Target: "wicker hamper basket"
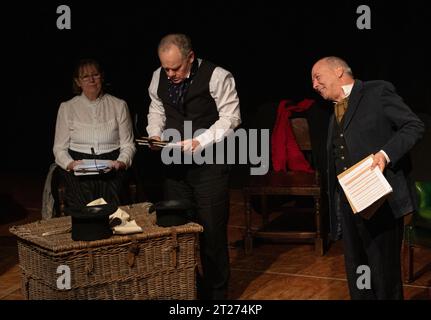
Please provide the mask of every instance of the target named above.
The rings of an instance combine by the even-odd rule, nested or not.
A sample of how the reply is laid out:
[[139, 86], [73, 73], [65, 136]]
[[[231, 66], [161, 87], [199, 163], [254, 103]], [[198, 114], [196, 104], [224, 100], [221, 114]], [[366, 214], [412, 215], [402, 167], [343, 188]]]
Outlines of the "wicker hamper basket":
[[[24, 296], [28, 299], [93, 299], [122, 300], [141, 299], [196, 299], [196, 277], [198, 236], [202, 229], [200, 225], [193, 223], [167, 228], [162, 228], [155, 225], [155, 213], [148, 214], [149, 203], [141, 203], [123, 207], [145, 232], [131, 235], [114, 235], [108, 239], [86, 242], [72, 240], [70, 231], [71, 223], [70, 217], [62, 217], [13, 227], [9, 230], [18, 237], [19, 260], [22, 273], [22, 288]], [[62, 274], [58, 266], [66, 266], [70, 268], [70, 287], [63, 289], [58, 287], [57, 281]]]

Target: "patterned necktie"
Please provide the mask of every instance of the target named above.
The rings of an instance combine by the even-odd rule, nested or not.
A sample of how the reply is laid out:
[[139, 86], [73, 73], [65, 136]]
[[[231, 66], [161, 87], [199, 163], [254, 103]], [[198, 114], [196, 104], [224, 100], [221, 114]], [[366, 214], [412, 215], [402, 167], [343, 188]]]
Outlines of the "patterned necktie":
[[338, 123], [340, 123], [346, 111], [348, 106], [348, 102], [349, 98], [347, 97], [342, 100], [336, 103], [334, 107], [335, 116]]
[[169, 80], [168, 81], [168, 96], [170, 101], [174, 106], [180, 113], [184, 114], [184, 100], [193, 79], [196, 73], [199, 66], [196, 58], [192, 66], [189, 77], [185, 79], [180, 83], [176, 84]]

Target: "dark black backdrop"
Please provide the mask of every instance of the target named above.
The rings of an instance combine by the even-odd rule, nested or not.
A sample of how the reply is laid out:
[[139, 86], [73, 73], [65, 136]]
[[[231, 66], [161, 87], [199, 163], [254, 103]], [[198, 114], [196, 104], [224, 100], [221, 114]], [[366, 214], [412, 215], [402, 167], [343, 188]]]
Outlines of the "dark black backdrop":
[[[178, 1], [174, 2], [162, 1], [70, 1], [64, 0], [3, 3], [1, 11], [3, 100], [2, 107], [3, 152], [1, 171], [46, 172], [53, 159], [52, 151], [56, 114], [60, 102], [71, 98], [71, 73], [74, 62], [80, 57], [91, 56], [100, 60], [105, 67], [111, 93], [126, 100], [133, 116], [138, 115], [140, 120], [138, 128], [143, 134], [149, 102], [147, 90], [153, 72], [158, 66], [156, 47], [161, 35], [172, 32], [184, 32], [191, 36], [197, 55], [223, 66], [234, 74], [237, 84], [245, 127], [259, 105], [267, 101], [288, 98], [318, 97], [311, 90], [310, 69], [314, 61], [324, 55], [337, 55], [345, 58], [350, 64], [356, 76], [363, 80], [384, 79], [392, 82], [410, 106], [426, 120], [430, 117], [430, 105], [429, 48], [430, 15], [423, 2], [411, 1], [400, 4], [389, 1], [282, 1], [273, 3], [269, 1]], [[359, 30], [356, 26], [357, 6], [367, 4], [371, 10], [371, 30]], [[67, 4], [71, 10], [71, 30], [57, 30], [57, 5]], [[423, 159], [429, 158], [429, 148], [422, 147]]]

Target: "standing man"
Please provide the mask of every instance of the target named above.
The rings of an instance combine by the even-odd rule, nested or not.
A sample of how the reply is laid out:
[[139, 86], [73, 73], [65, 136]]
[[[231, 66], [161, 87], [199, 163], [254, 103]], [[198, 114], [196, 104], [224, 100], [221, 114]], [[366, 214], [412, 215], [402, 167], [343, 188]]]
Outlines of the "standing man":
[[[147, 131], [150, 138], [160, 140], [165, 129], [177, 129], [183, 139], [180, 143], [184, 152], [196, 152], [222, 140], [229, 129], [234, 129], [241, 123], [239, 101], [232, 74], [208, 61], [195, 58], [190, 37], [183, 34], [169, 34], [161, 39], [158, 48], [158, 55], [162, 66], [153, 73], [149, 91], [151, 102], [149, 109]], [[193, 201], [197, 208], [197, 220], [204, 228], [200, 243], [200, 251], [203, 275], [202, 279], [198, 279], [198, 294], [201, 299], [226, 299], [228, 280], [230, 274], [227, 235], [227, 226], [229, 211], [229, 195], [228, 186], [229, 170], [227, 164], [181, 164], [166, 166], [166, 179], [164, 185], [165, 200], [187, 199]], [[191, 121], [193, 134], [200, 128], [203, 133], [193, 138], [184, 136], [185, 121]]]
[[[408, 152], [422, 136], [424, 129], [424, 124], [402, 100], [391, 83], [384, 81], [372, 81], [364, 82], [353, 77], [352, 71], [345, 61], [337, 57], [325, 57], [314, 64], [311, 75], [313, 87], [324, 99], [333, 101], [335, 107], [329, 123], [327, 148], [328, 156], [328, 179], [330, 211], [330, 221], [332, 237], [337, 239], [342, 234], [344, 246], [345, 265], [351, 299], [403, 299], [400, 255], [403, 231], [403, 216], [416, 209], [414, 185], [408, 178], [409, 164]], [[354, 214], [335, 176], [371, 154], [375, 154], [372, 168], [378, 166], [394, 190], [385, 202], [368, 221], [360, 213]], [[357, 285], [358, 277], [363, 274], [356, 271], [360, 265], [369, 266], [371, 274], [371, 288], [360, 289]]]

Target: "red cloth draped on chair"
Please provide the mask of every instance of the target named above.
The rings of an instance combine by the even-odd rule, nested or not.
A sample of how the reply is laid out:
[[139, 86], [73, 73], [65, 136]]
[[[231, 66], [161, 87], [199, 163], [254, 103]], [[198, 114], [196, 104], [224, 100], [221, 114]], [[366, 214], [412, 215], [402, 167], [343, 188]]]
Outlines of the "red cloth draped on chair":
[[276, 120], [271, 138], [272, 158], [272, 162], [274, 171], [287, 171], [287, 169], [294, 171], [301, 171], [311, 173], [315, 172], [305, 158], [297, 143], [291, 127], [289, 119], [293, 112], [302, 112], [307, 110], [313, 105], [315, 101], [311, 99], [305, 99], [296, 105], [286, 105], [292, 101], [287, 100], [282, 100], [278, 107]]

